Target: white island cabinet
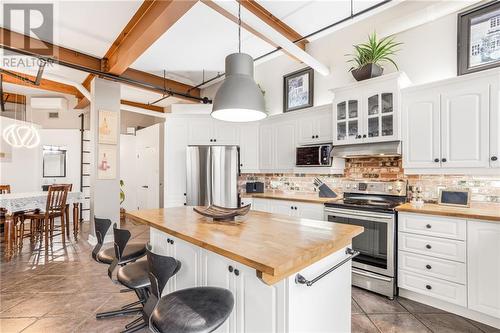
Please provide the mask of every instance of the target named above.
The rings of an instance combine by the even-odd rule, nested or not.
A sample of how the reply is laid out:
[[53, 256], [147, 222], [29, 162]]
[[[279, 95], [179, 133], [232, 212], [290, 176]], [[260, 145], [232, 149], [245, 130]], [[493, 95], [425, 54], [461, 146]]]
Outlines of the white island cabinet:
[[[211, 286], [226, 288], [234, 295], [235, 305], [229, 319], [215, 332], [234, 333], [293, 332], [351, 332], [351, 254], [347, 252], [353, 238], [363, 232], [361, 227], [317, 221], [253, 211], [238, 219], [238, 223], [216, 223], [195, 213], [191, 207], [171, 208], [139, 211], [127, 213], [127, 217], [139, 223], [150, 225], [150, 242], [154, 253], [174, 257], [182, 263], [178, 273], [169, 280], [164, 294], [191, 287]], [[327, 273], [311, 285], [295, 282], [298, 274], [310, 281], [326, 272]]]

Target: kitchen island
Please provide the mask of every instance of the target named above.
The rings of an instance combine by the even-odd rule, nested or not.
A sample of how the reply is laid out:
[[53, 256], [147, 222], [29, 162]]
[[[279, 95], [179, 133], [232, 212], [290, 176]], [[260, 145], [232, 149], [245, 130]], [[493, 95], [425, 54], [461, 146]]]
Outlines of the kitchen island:
[[150, 239], [154, 252], [175, 257], [183, 263], [181, 269], [168, 283], [166, 293], [194, 286], [217, 286], [227, 288], [234, 293], [236, 304], [230, 318], [217, 332], [350, 332], [351, 294], [351, 260], [346, 262], [310, 286], [295, 282], [298, 273], [310, 281], [349, 257], [347, 250], [353, 238], [363, 231], [362, 227], [305, 219], [254, 211], [250, 211], [246, 216], [238, 218], [235, 223], [215, 222], [194, 212], [191, 206], [175, 208], [144, 210], [127, 213], [128, 219], [151, 226]]

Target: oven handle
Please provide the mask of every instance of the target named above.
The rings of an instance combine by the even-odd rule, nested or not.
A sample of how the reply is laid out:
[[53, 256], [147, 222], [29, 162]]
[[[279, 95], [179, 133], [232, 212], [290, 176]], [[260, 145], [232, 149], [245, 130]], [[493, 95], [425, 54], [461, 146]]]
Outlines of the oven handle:
[[346, 249], [346, 254], [349, 254], [349, 256], [329, 269], [318, 276], [311, 280], [307, 280], [305, 277], [298, 273], [295, 277], [295, 283], [298, 284], [304, 284], [309, 287], [311, 286], [318, 281], [338, 268], [354, 258], [360, 254], [360, 252], [349, 248]]
[[366, 272], [353, 268], [352, 271], [353, 274], [355, 274], [359, 275], [376, 279], [388, 282], [392, 280], [389, 278], [383, 277], [377, 274]]
[[360, 211], [351, 210], [343, 209], [339, 210], [329, 209], [325, 209], [326, 215], [330, 215], [348, 218], [355, 218], [363, 220], [367, 220], [371, 221], [389, 223], [395, 220], [393, 214], [385, 214], [371, 213], [365, 214]]

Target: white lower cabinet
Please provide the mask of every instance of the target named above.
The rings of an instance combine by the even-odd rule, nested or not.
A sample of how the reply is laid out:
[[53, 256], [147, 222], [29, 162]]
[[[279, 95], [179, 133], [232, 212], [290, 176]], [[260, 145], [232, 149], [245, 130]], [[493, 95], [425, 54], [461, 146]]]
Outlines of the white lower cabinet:
[[[500, 223], [411, 213], [399, 213], [398, 240], [398, 286], [402, 295], [433, 306], [440, 307], [466, 317], [500, 327], [500, 278]], [[459, 307], [450, 307], [446, 304], [458, 305]]]
[[253, 198], [252, 210], [254, 210], [284, 215], [309, 219], [318, 220], [324, 220], [324, 205], [319, 203], [306, 203], [293, 201], [273, 199]]
[[500, 319], [500, 223], [490, 222], [468, 221], [468, 292], [469, 308], [489, 315]]
[[[255, 269], [231, 260], [155, 229], [151, 228], [151, 244], [155, 253], [174, 257], [181, 262], [181, 268], [177, 274], [169, 280], [163, 295], [186, 288], [204, 286], [220, 287], [230, 290], [234, 296], [235, 304], [229, 319], [215, 332], [234, 333], [311, 332], [333, 332], [346, 333], [350, 332], [351, 316], [351, 262], [346, 263], [310, 287], [295, 283], [294, 274], [270, 286], [260, 280]], [[343, 260], [347, 256], [344, 248], [299, 271], [305, 277], [311, 279]]]

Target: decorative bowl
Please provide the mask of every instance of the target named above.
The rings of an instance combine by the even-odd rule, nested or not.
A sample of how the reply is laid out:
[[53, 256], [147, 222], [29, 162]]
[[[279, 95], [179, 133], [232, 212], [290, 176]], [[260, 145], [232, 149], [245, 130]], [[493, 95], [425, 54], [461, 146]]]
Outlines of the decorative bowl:
[[201, 215], [212, 218], [216, 221], [234, 221], [236, 216], [242, 216], [247, 214], [250, 210], [251, 204], [242, 207], [236, 208], [230, 208], [222, 207], [215, 205], [211, 205], [205, 208], [200, 209], [196, 207], [192, 207], [194, 211]]

